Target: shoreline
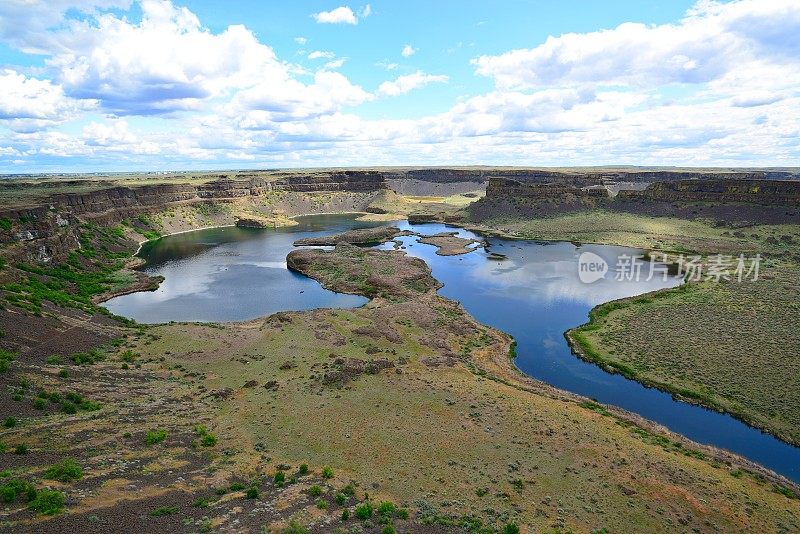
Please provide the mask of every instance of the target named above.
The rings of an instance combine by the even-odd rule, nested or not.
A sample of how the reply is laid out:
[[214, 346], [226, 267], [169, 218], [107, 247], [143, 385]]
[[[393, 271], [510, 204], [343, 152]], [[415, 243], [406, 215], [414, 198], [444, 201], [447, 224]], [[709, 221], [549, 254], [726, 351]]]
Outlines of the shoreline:
[[[728, 415], [753, 429], [757, 430], [793, 447], [800, 448], [800, 443], [790, 438], [771, 431], [764, 426], [753, 420], [746, 414], [730, 410], [699, 393], [688, 390], [681, 390], [666, 383], [657, 381], [638, 375], [621, 362], [599, 356], [594, 356], [589, 353], [598, 350], [585, 339], [580, 339], [583, 330], [595, 325], [595, 313], [608, 305], [614, 303], [630, 303], [639, 298], [666, 295], [675, 290], [685, 286], [681, 285], [671, 288], [662, 289], [630, 297], [621, 298], [598, 304], [590, 310], [589, 319], [586, 323], [570, 328], [563, 334], [573, 354], [584, 361], [594, 364], [610, 374], [619, 374], [628, 379], [671, 395], [676, 401], [702, 407], [711, 411]], [[589, 351], [584, 345], [589, 345]]]
[[[490, 375], [490, 378], [511, 387], [519, 388], [534, 394], [545, 395], [554, 399], [578, 404], [593, 403], [605, 410], [611, 415], [628, 424], [632, 424], [646, 431], [665, 435], [689, 448], [699, 451], [707, 455], [708, 459], [728, 465], [734, 465], [759, 474], [772, 482], [791, 488], [800, 496], [800, 485], [770, 469], [733, 452], [711, 445], [702, 444], [695, 441], [637, 413], [609, 404], [597, 403], [588, 397], [562, 389], [528, 375], [518, 368], [508, 355], [491, 355], [487, 360], [499, 372], [499, 376]], [[439, 221], [430, 221], [431, 224], [443, 224], [472, 231], [485, 236], [517, 240], [529, 240], [531, 239], [486, 227]], [[180, 231], [163, 235], [158, 238], [201, 230], [231, 227], [236, 225], [218, 225]], [[271, 314], [243, 321], [231, 321], [223, 324], [250, 324], [262, 322], [275, 314]], [[364, 212], [329, 212], [296, 215], [291, 218], [319, 215], [336, 215], [366, 213]], [[574, 348], [569, 337], [569, 332], [586, 325], [578, 325], [563, 333], [573, 354], [585, 360]], [[185, 321], [177, 324], [216, 324], [209, 321]], [[140, 251], [143, 244], [158, 239], [141, 241], [136, 253]], [[141, 323], [147, 326], [155, 326], [168, 323]], [[597, 362], [587, 360], [607, 371], [604, 367]], [[370, 300], [362, 306], [366, 306], [374, 299], [362, 294]], [[628, 378], [647, 386], [644, 381]], [[742, 421], [750, 426], [763, 432], [764, 430]], [[764, 432], [779, 440], [779, 437], [769, 432]], [[139, 289], [124, 294], [143, 291]], [[119, 295], [113, 295], [101, 303]], [[303, 310], [288, 313], [304, 313]], [[735, 417], [731, 412], [722, 412]], [[550, 242], [558, 242], [553, 240], [540, 240]], [[606, 304], [602, 303], [593, 309]], [[785, 442], [794, 447], [793, 443]], [[472, 316], [465, 310], [466, 315]]]

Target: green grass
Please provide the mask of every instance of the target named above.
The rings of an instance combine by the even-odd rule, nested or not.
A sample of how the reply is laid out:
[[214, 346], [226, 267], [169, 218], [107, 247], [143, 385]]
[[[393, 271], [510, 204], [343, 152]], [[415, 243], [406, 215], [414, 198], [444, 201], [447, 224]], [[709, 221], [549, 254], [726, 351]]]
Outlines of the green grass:
[[626, 376], [671, 392], [688, 400], [723, 410], [791, 442], [800, 443], [800, 364], [795, 353], [800, 340], [800, 289], [796, 284], [800, 269], [792, 264], [778, 263], [767, 271], [765, 277], [755, 282], [717, 283], [713, 282], [693, 283], [677, 289], [598, 306], [590, 313], [590, 323], [571, 331], [572, 339], [586, 358]]

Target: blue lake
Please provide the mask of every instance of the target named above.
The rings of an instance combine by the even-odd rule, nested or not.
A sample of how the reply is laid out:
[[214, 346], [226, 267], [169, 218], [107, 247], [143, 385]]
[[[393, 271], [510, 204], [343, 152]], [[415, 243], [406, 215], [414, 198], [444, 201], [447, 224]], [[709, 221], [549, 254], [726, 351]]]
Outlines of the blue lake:
[[[587, 321], [589, 309], [602, 302], [678, 285], [681, 280], [656, 273], [648, 280], [649, 264], [643, 262], [640, 280], [616, 281], [613, 271], [619, 257], [637, 255], [640, 251], [623, 247], [510, 240], [488, 238], [489, 251], [482, 249], [459, 256], [437, 256], [435, 247], [418, 243], [415, 236], [401, 238], [406, 253], [424, 259], [444, 286], [439, 293], [461, 303], [477, 320], [513, 335], [517, 342], [517, 366], [525, 373], [557, 387], [638, 413], [694, 440], [735, 452], [800, 483], [800, 450], [724, 414], [674, 400], [670, 395], [606, 371], [573, 355], [563, 335], [566, 330]], [[233, 228], [206, 230], [170, 236], [146, 245], [139, 254], [148, 261], [145, 272], [167, 278], [158, 291], [132, 294], [112, 299], [105, 304], [112, 312], [147, 323], [174, 321], [234, 321], [250, 319], [283, 310], [301, 310], [326, 307], [357, 307], [367, 299], [326, 291], [316, 282], [286, 269], [285, 258], [296, 238], [333, 233], [370, 225], [353, 220], [353, 216], [311, 216], [299, 218], [300, 226], [275, 230], [252, 230]], [[606, 261], [612, 270], [604, 278], [589, 284], [579, 281], [578, 258], [584, 253], [593, 253]], [[412, 225], [398, 221], [399, 227], [426, 234], [455, 230], [463, 237], [476, 237], [473, 233], [439, 224]], [[502, 260], [492, 259], [490, 251], [507, 257]]]

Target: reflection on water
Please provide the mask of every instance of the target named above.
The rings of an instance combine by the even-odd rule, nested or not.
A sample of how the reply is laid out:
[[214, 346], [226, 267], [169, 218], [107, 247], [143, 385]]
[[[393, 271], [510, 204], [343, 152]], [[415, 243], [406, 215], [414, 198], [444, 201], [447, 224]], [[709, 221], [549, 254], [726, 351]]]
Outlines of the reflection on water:
[[145, 323], [176, 321], [234, 321], [252, 319], [279, 311], [324, 308], [358, 307], [368, 300], [354, 295], [338, 294], [323, 288], [315, 281], [287, 269], [285, 260], [294, 240], [315, 235], [371, 226], [376, 224], [355, 221], [353, 215], [298, 217], [299, 225], [275, 230], [226, 227], [173, 235], [144, 245], [139, 255], [147, 260], [145, 272], [166, 277], [158, 290], [121, 296], [110, 300], [104, 304], [112, 312]]
[[[478, 321], [512, 334], [517, 342], [517, 365], [523, 372], [555, 386], [639, 413], [695, 440], [731, 450], [772, 469], [796, 481], [800, 480], [800, 450], [746, 425], [729, 416], [673, 400], [669, 395], [605, 371], [572, 355], [563, 335], [565, 331], [586, 321], [591, 308], [600, 303], [679, 284], [680, 280], [672, 276], [663, 281], [660, 274], [647, 281], [649, 264], [644, 264], [640, 280], [616, 281], [613, 271], [621, 254], [634, 255], [640, 251], [621, 247], [488, 239], [490, 252], [482, 249], [460, 256], [437, 256], [435, 246], [418, 243], [414, 236], [400, 238], [407, 253], [424, 259], [444, 286], [439, 293], [461, 303]], [[140, 254], [148, 260], [147, 272], [167, 277], [159, 291], [122, 296], [105, 303], [111, 311], [143, 322], [247, 320], [282, 310], [300, 310], [323, 307], [355, 307], [367, 301], [363, 298], [326, 291], [315, 281], [285, 269], [285, 258], [295, 239], [312, 235], [336, 233], [365, 225], [348, 216], [315, 216], [300, 219], [301, 226], [275, 230], [254, 230], [231, 228], [200, 231], [168, 237], [145, 246]], [[581, 283], [578, 273], [578, 258], [586, 251], [603, 258], [611, 270], [605, 278], [590, 284]], [[403, 221], [397, 226], [426, 234], [457, 230], [440, 224], [410, 225]], [[457, 234], [468, 239], [478, 236], [458, 228]], [[502, 254], [506, 258], [498, 261], [491, 253]], [[380, 248], [394, 248], [392, 243]]]
[[[573, 355], [563, 335], [566, 330], [586, 322], [591, 308], [600, 303], [680, 284], [675, 276], [663, 281], [659, 271], [647, 282], [649, 264], [644, 264], [640, 281], [617, 281], [613, 272], [621, 254], [634, 255], [640, 251], [623, 247], [507, 240], [488, 238], [490, 251], [508, 256], [506, 260], [494, 261], [486, 251], [478, 251], [462, 256], [437, 256], [434, 247], [420, 244], [408, 237], [403, 239], [408, 253], [426, 260], [436, 278], [444, 284], [440, 294], [459, 302], [479, 321], [513, 335], [517, 343], [516, 365], [526, 374], [560, 388], [638, 413], [694, 440], [730, 450], [766, 466], [795, 481], [800, 481], [800, 450], [726, 415], [674, 400], [670, 395], [610, 373]], [[606, 278], [590, 284], [583, 284], [578, 277], [578, 257], [584, 252], [591, 252], [605, 259], [611, 269]], [[442, 224], [403, 226], [427, 234], [450, 230]], [[460, 231], [461, 237], [475, 237], [470, 232]]]

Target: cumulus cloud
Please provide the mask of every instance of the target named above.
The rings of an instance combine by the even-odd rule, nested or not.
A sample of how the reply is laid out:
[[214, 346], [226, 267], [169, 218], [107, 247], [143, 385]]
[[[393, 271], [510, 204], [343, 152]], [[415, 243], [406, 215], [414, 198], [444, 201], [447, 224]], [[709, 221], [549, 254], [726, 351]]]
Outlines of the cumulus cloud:
[[27, 53], [49, 53], [58, 43], [50, 29], [63, 25], [65, 15], [68, 10], [94, 15], [111, 8], [128, 9], [133, 0], [3, 0], [0, 4], [0, 39]]
[[0, 120], [10, 128], [19, 131], [28, 131], [48, 127], [74, 117], [81, 107], [78, 103], [68, 98], [61, 87], [49, 81], [26, 76], [11, 69], [5, 69], [0, 74], [0, 85], [3, 89], [0, 93]]
[[472, 60], [478, 74], [491, 77], [500, 88], [535, 88], [553, 85], [582, 84], [624, 85], [638, 87], [653, 87], [665, 84], [699, 84], [721, 79], [733, 72], [750, 69], [754, 66], [772, 63], [797, 62], [800, 46], [796, 37], [800, 32], [800, 4], [793, 0], [776, 0], [768, 2], [752, 0], [724, 3], [705, 0], [699, 3], [679, 23], [650, 26], [638, 23], [625, 23], [613, 29], [579, 34], [572, 33], [550, 38], [535, 48], [519, 49], [492, 56], [481, 56]]
[[358, 19], [352, 9], [347, 6], [341, 6], [329, 11], [322, 11], [312, 15], [316, 22], [322, 24], [348, 24], [355, 25], [358, 23]]
[[418, 71], [412, 74], [401, 76], [394, 80], [383, 82], [378, 89], [379, 94], [385, 96], [395, 96], [407, 93], [413, 90], [432, 83], [445, 83], [450, 79], [445, 75], [431, 75]]
[[401, 51], [401, 55], [406, 58], [411, 56], [415, 54], [417, 50], [413, 48], [410, 44], [406, 44]]
[[313, 51], [307, 55], [308, 59], [312, 60], [319, 59], [332, 59], [336, 56], [333, 52], [327, 51]]
[[303, 46], [308, 43], [308, 39], [305, 37], [299, 36], [294, 38], [294, 41], [298, 44], [302, 46]]
[[[0, 166], [23, 162], [18, 168], [79, 164], [86, 168], [167, 168], [244, 165], [277, 166], [415, 164], [529, 164], [795, 165], [800, 154], [800, 80], [797, 3], [785, 0], [716, 2], [702, 1], [676, 23], [652, 26], [629, 23], [607, 30], [554, 37], [526, 48], [474, 59], [474, 71], [495, 81], [489, 93], [465, 95], [431, 115], [400, 119], [369, 119], [358, 116], [358, 106], [376, 99], [405, 94], [429, 84], [450, 82], [447, 76], [419, 71], [389, 80], [370, 93], [337, 70], [345, 60], [323, 50], [301, 52], [302, 56], [321, 61], [313, 71], [282, 59], [243, 25], [211, 31], [192, 12], [164, 0], [140, 0], [142, 17], [104, 9], [116, 1], [8, 0], [0, 5], [0, 38], [18, 49], [35, 49], [45, 57], [42, 68], [0, 71]], [[42, 16], [36, 22], [20, 6], [27, 6]], [[400, 69], [396, 62], [375, 64], [387, 70]], [[364, 6], [352, 14], [356, 20], [369, 14]], [[73, 3], [81, 16], [64, 15]], [[158, 118], [132, 119], [128, 116], [154, 114]]]

